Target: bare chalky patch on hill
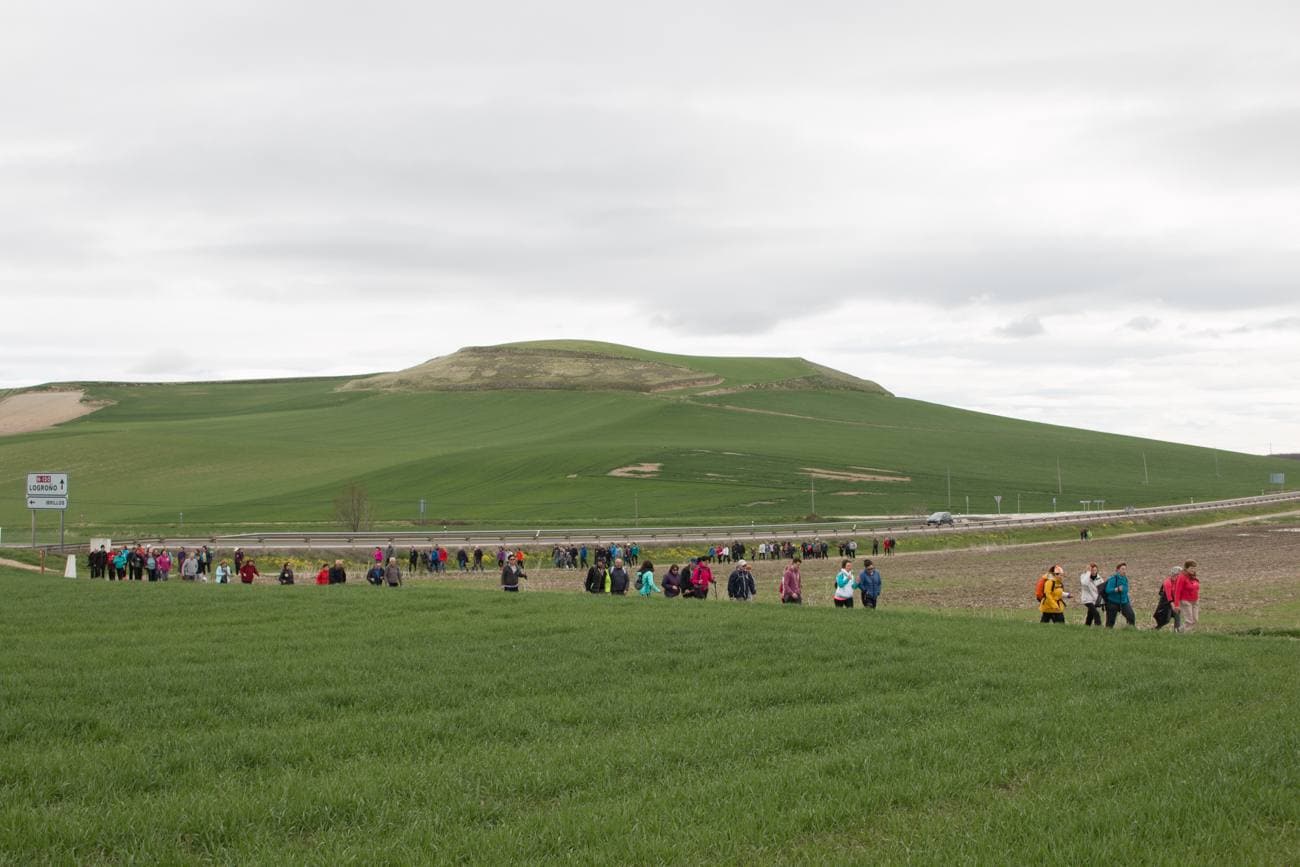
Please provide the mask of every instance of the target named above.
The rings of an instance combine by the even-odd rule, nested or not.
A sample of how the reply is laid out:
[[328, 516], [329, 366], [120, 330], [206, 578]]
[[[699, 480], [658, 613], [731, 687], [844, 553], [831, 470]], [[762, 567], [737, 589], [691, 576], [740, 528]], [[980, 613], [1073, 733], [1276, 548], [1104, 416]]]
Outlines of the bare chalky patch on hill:
[[606, 474], [613, 477], [628, 478], [655, 478], [662, 469], [662, 463], [642, 463], [622, 467], [611, 470]]
[[103, 404], [82, 403], [83, 391], [69, 391], [30, 392], [11, 396], [0, 400], [0, 436], [39, 431], [93, 412]]
[[663, 362], [627, 358], [589, 352], [542, 348], [498, 346], [494, 347], [468, 347], [450, 355], [439, 357], [405, 370], [354, 380], [342, 386], [342, 390], [363, 389], [406, 391], [521, 390], [610, 390], [655, 393], [714, 385], [721, 381], [718, 376]]
[[815, 478], [837, 481], [858, 482], [910, 482], [911, 478], [907, 476], [893, 475], [888, 476], [810, 467], [802, 467], [802, 472]]

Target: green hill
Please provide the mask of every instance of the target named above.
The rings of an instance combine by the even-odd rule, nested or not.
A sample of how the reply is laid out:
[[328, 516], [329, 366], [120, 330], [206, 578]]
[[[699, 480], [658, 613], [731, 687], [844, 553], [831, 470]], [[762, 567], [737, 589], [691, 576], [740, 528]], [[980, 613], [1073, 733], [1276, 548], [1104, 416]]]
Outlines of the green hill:
[[[1000, 418], [892, 396], [876, 385], [794, 358], [709, 358], [667, 355], [586, 342], [545, 342], [467, 351], [454, 365], [461, 371], [494, 356], [505, 373], [493, 387], [469, 388], [473, 380], [437, 386], [448, 365], [372, 377], [213, 383], [86, 385], [87, 397], [113, 404], [52, 430], [0, 438], [0, 524], [8, 538], [25, 536], [29, 518], [22, 495], [25, 473], [46, 469], [71, 473], [71, 534], [125, 537], [184, 526], [189, 531], [263, 526], [330, 527], [333, 497], [352, 479], [368, 486], [381, 525], [418, 520], [420, 499], [432, 524], [548, 526], [774, 522], [821, 516], [916, 513], [943, 508], [991, 512], [998, 494], [1005, 512], [1078, 508], [1079, 500], [1104, 500], [1111, 507], [1257, 494], [1290, 462]], [[575, 359], [594, 374], [565, 388], [554, 365]], [[525, 389], [528, 365], [551, 370]]]

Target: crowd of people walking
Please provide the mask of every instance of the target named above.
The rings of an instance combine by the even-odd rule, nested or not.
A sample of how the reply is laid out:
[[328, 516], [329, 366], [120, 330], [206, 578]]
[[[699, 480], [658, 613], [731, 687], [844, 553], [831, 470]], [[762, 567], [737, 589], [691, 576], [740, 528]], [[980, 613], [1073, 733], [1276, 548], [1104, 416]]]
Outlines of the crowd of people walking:
[[[1104, 619], [1105, 628], [1113, 628], [1120, 617], [1131, 627], [1136, 627], [1136, 617], [1132, 604], [1126, 562], [1119, 562], [1110, 576], [1101, 577], [1097, 563], [1091, 563], [1079, 576], [1080, 589], [1079, 598], [1086, 610], [1084, 626], [1101, 626]], [[1181, 569], [1173, 569], [1161, 583], [1155, 611], [1152, 615], [1157, 631], [1172, 622], [1176, 632], [1191, 632], [1199, 620], [1199, 582], [1197, 561], [1187, 560]], [[1065, 623], [1066, 602], [1074, 595], [1065, 589], [1064, 566], [1054, 563], [1038, 579], [1035, 588], [1042, 623]]]
[[[671, 564], [660, 578], [638, 542], [552, 546], [549, 561], [556, 569], [586, 569], [582, 589], [593, 594], [654, 596], [702, 600], [721, 593], [714, 566], [725, 565], [725, 594], [730, 600], [751, 601], [759, 597], [759, 585], [745, 556], [751, 550], [743, 542], [710, 545], [681, 564]], [[113, 580], [168, 581], [174, 573], [185, 581], [253, 584], [262, 576], [254, 560], [237, 547], [231, 561], [215, 559], [209, 547], [167, 549], [134, 544], [111, 549], [102, 545], [88, 555], [89, 577]], [[503, 591], [518, 592], [526, 579], [524, 550], [462, 546], [453, 555], [442, 545], [407, 549], [405, 559], [410, 573], [445, 574], [449, 558], [462, 573], [485, 571], [485, 562], [495, 561]], [[1113, 628], [1119, 620], [1136, 627], [1126, 562], [1119, 562], [1106, 577], [1093, 562], [1078, 577], [1078, 598], [1085, 610], [1084, 625]], [[1199, 620], [1199, 581], [1196, 561], [1189, 560], [1179, 569], [1172, 570], [1162, 581], [1153, 618], [1157, 630], [1171, 624], [1177, 632], [1193, 631]], [[856, 540], [836, 542], [842, 563], [829, 587], [835, 608], [877, 608], [882, 592], [882, 577], [872, 557], [855, 566]], [[787, 560], [775, 590], [781, 604], [803, 604], [803, 561], [827, 559], [831, 543], [813, 540], [800, 542], [759, 542], [752, 550], [759, 560]], [[1067, 606], [1076, 596], [1066, 588], [1064, 566], [1053, 563], [1038, 579], [1034, 591], [1042, 623], [1064, 623]], [[405, 578], [393, 545], [373, 548], [365, 578], [373, 586], [401, 587]], [[347, 564], [338, 559], [321, 563], [314, 580], [319, 586], [347, 583]], [[889, 555], [897, 544], [892, 537], [872, 540], [872, 556]], [[281, 585], [297, 581], [292, 563], [285, 560], [275, 579]]]

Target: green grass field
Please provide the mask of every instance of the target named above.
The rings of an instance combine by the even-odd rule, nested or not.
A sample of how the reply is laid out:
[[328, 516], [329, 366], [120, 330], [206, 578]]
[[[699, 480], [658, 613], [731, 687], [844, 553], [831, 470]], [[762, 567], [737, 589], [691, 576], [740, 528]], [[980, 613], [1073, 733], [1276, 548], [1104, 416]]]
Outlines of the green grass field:
[[[808, 516], [909, 515], [944, 509], [992, 512], [999, 494], [1004, 512], [1081, 508], [1078, 501], [1104, 499], [1111, 508], [1259, 494], [1273, 471], [1285, 472], [1287, 461], [1023, 422], [866, 392], [769, 386], [794, 383], [820, 370], [797, 359], [696, 359], [627, 350], [631, 357], [650, 356], [718, 375], [738, 391], [712, 395], [709, 389], [655, 394], [618, 391], [340, 392], [344, 379], [154, 385], [91, 384], [87, 395], [116, 403], [53, 430], [0, 438], [0, 520], [6, 539], [27, 538], [30, 519], [22, 495], [25, 473], [44, 469], [71, 473], [70, 538], [228, 532], [251, 527], [337, 528], [332, 500], [353, 479], [368, 486], [379, 526], [411, 525], [424, 498], [431, 526], [639, 526], [798, 521]], [[642, 462], [662, 465], [651, 478], [615, 478], [609, 471]], [[54, 540], [57, 515], [40, 515], [40, 540]], [[808, 468], [828, 472], [812, 482]]]
[[1300, 704], [1300, 644], [1290, 639], [1114, 632], [891, 609], [874, 612], [538, 593], [507, 594], [427, 585], [388, 589], [75, 582], [0, 569], [0, 684], [0, 863], [542, 863], [1164, 863], [1294, 864], [1300, 848], [1300, 740], [1293, 713]]

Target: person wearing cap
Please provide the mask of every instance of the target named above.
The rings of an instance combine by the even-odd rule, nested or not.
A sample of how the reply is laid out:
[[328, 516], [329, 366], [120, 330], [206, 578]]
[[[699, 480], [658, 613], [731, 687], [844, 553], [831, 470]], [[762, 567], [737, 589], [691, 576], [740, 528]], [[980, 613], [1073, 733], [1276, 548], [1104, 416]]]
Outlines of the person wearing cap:
[[1173, 607], [1178, 612], [1179, 622], [1175, 629], [1178, 633], [1192, 632], [1199, 619], [1199, 579], [1197, 575], [1197, 562], [1189, 559], [1174, 581], [1174, 590]]
[[501, 585], [504, 592], [518, 592], [520, 588], [519, 582], [520, 578], [527, 579], [522, 567], [519, 563], [515, 554], [509, 554], [501, 574]]
[[737, 568], [728, 576], [728, 586], [727, 590], [729, 598], [739, 601], [751, 601], [756, 595], [756, 586], [754, 578], [745, 559], [738, 559]]
[[1063, 568], [1057, 564], [1048, 574], [1044, 587], [1044, 595], [1040, 605], [1040, 623], [1065, 623], [1065, 599], [1073, 598], [1068, 592], [1064, 591], [1063, 578]]
[[1130, 599], [1126, 563], [1122, 562], [1117, 565], [1115, 573], [1106, 580], [1103, 586], [1102, 593], [1106, 614], [1106, 628], [1113, 628], [1117, 615], [1122, 614], [1129, 625], [1135, 627], [1135, 616]]
[[872, 560], [868, 558], [863, 561], [863, 570], [859, 575], [857, 585], [861, 592], [864, 607], [872, 609], [876, 608], [882, 585], [882, 579]]
[[1088, 569], [1080, 574], [1081, 595], [1080, 597], [1087, 610], [1085, 626], [1102, 626], [1100, 587], [1104, 582], [1098, 575], [1098, 567], [1097, 563], [1091, 563]]

